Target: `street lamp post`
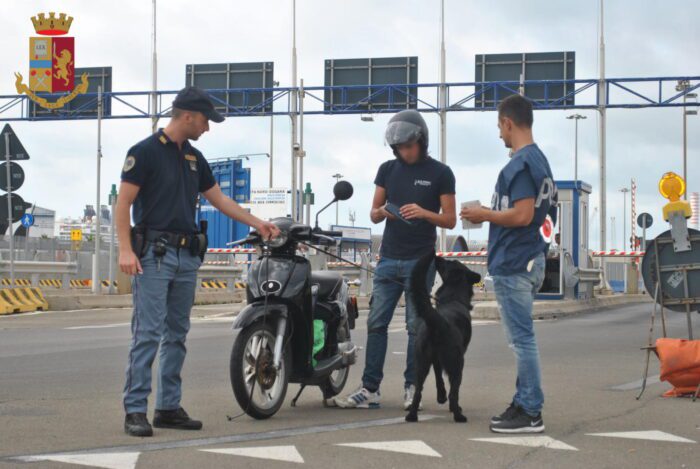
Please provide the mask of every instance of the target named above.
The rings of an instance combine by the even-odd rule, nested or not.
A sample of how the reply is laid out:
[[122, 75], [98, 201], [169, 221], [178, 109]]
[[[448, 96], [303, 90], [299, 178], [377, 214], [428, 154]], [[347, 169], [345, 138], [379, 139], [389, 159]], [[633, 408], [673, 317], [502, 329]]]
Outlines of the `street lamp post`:
[[[269, 180], [269, 188], [273, 188], [273, 164], [274, 156], [273, 158], [274, 142], [274, 99], [271, 104], [270, 124], [270, 128], [269, 157], [270, 161]], [[280, 82], [278, 81], [273, 81], [273, 87], [279, 86]], [[274, 91], [272, 93], [274, 96]]]
[[[340, 204], [336, 203], [336, 225], [340, 224], [339, 223], [339, 205]], [[331, 176], [336, 179], [336, 183], [339, 182], [340, 179], [343, 178], [343, 175], [339, 173], [337, 173]]]
[[[688, 110], [686, 106], [687, 100], [688, 98], [697, 99], [697, 94], [693, 93], [687, 93], [686, 91], [690, 88], [690, 84], [689, 80], [678, 80], [678, 83], [676, 87], [676, 91], [685, 92], [683, 96], [683, 105], [682, 109], [683, 113], [682, 136], [683, 144], [683, 178], [688, 185], [687, 172], [687, 115], [697, 115], [697, 109]], [[682, 197], [687, 200], [688, 189], [687, 189]]]
[[583, 115], [577, 113], [566, 117], [570, 120], [573, 119], [575, 123], [575, 134], [574, 151], [575, 149], [574, 156], [574, 181], [578, 181], [578, 121], [581, 119], [586, 119], [587, 117]]
[[630, 188], [624, 187], [619, 190], [623, 195], [623, 237], [622, 250], [625, 250], [626, 242], [626, 221], [627, 223], [626, 214], [626, 205], [627, 193], [630, 192]]

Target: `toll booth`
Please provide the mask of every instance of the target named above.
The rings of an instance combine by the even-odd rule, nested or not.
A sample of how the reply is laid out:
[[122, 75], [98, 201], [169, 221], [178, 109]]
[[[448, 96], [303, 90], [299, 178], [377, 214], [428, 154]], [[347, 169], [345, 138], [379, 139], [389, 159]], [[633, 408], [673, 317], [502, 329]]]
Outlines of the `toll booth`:
[[583, 181], [563, 180], [565, 181], [555, 181], [558, 192], [557, 222], [553, 229], [549, 250], [546, 257], [545, 278], [537, 299], [587, 299], [592, 297], [595, 282], [589, 279], [595, 277], [592, 262], [588, 252], [589, 246], [589, 197], [591, 193], [591, 186]]

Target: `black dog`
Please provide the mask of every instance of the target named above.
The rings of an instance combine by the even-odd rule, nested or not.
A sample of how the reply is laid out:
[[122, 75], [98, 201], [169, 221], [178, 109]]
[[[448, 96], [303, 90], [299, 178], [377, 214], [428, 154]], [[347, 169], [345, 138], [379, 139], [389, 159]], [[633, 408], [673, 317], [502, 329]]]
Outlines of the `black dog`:
[[[418, 326], [416, 341], [416, 391], [412, 404], [406, 417], [406, 421], [413, 422], [417, 421], [417, 413], [422, 397], [423, 386], [432, 365], [434, 369], [439, 403], [445, 403], [448, 397], [442, 375], [443, 371], [447, 374], [450, 384], [449, 407], [456, 422], [467, 422], [467, 417], [463, 415], [458, 402], [460, 385], [462, 380], [464, 356], [472, 336], [470, 312], [472, 308], [473, 285], [481, 280], [481, 276], [458, 261], [448, 261], [440, 257], [436, 257], [434, 253], [425, 256], [418, 261], [412, 273], [410, 293], [416, 306], [417, 316], [423, 320]], [[436, 293], [437, 309], [432, 306], [430, 294], [426, 286], [426, 278], [430, 265], [434, 261], [443, 283]]]

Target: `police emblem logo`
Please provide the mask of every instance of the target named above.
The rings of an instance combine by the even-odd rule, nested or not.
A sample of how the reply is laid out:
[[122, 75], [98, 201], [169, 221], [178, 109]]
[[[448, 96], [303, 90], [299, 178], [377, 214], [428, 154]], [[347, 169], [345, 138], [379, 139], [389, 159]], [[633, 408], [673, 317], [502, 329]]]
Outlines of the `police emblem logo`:
[[196, 162], [192, 161], [189, 162], [189, 163], [191, 171], [197, 171], [197, 166]]
[[123, 167], [123, 171], [126, 172], [130, 171], [135, 165], [136, 163], [135, 157], [130, 155], [125, 160]]

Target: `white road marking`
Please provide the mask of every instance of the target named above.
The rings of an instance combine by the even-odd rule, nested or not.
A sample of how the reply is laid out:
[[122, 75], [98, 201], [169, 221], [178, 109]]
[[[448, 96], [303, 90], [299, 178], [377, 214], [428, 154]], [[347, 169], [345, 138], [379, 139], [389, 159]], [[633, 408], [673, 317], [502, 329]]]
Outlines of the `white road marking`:
[[117, 323], [102, 325], [91, 325], [79, 326], [65, 327], [64, 330], [72, 330], [93, 329], [97, 329], [108, 328], [119, 327], [132, 324], [129, 322], [125, 322], [127, 323]]
[[264, 446], [262, 447], [234, 448], [212, 449], [203, 449], [199, 451], [255, 458], [297, 463], [304, 463], [304, 459], [298, 451], [295, 446]]
[[[611, 387], [610, 389], [618, 391], [626, 391], [630, 390], [641, 389], [643, 381], [642, 379]], [[653, 384], [660, 383], [660, 375], [656, 375], [647, 377], [647, 385], [651, 385]]]
[[392, 354], [397, 355], [406, 355], [406, 352], [397, 351], [393, 351]]
[[388, 333], [393, 333], [397, 332], [406, 331], [405, 327], [397, 327], [388, 330]]
[[336, 446], [342, 446], [393, 452], [440, 458], [441, 456], [438, 452], [433, 449], [424, 442], [420, 440], [406, 440], [404, 441], [393, 441], [373, 442], [336, 444]]
[[646, 440], [674, 442], [689, 443], [696, 443], [696, 441], [688, 439], [658, 430], [651, 430], [647, 431], [616, 432], [602, 433], [588, 433], [585, 435], [594, 436], [620, 438]]
[[79, 454], [50, 454], [24, 457], [23, 460], [28, 462], [47, 461], [53, 461], [57, 462], [110, 469], [134, 469], [136, 465], [140, 452], [125, 452], [121, 453], [101, 453]]
[[480, 438], [471, 439], [471, 441], [475, 441], [496, 443], [530, 447], [541, 447], [555, 449], [578, 451], [578, 449], [563, 442], [547, 436], [519, 436], [517, 437]]

